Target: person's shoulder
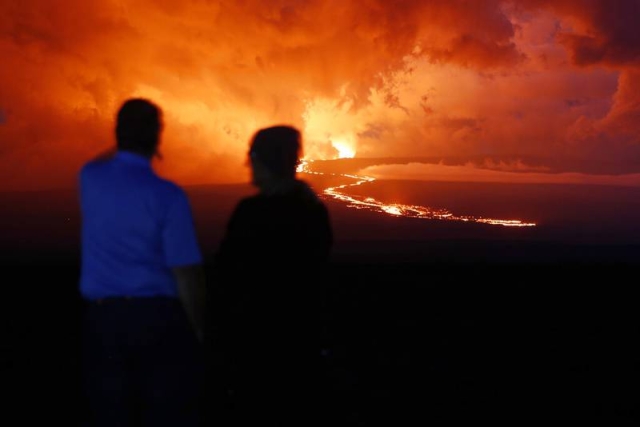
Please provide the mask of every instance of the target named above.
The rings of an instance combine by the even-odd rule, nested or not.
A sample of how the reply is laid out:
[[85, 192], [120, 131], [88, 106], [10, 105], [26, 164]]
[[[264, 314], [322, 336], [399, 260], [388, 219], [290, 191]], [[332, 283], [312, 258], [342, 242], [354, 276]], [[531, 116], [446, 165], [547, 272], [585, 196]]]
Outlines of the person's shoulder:
[[111, 162], [111, 158], [95, 158], [88, 161], [82, 165], [79, 171], [79, 176], [85, 176], [93, 173], [98, 170], [102, 169]]
[[174, 200], [188, 200], [188, 196], [187, 192], [184, 187], [172, 180], [156, 175], [155, 174], [152, 186], [153, 185], [155, 187], [157, 192], [163, 197], [167, 199]]
[[268, 203], [268, 199], [258, 194], [247, 196], [240, 199], [236, 205], [236, 210], [242, 210], [240, 211], [249, 210], [253, 210], [260, 209]]
[[115, 160], [117, 152], [118, 151], [112, 148], [100, 153], [86, 162], [82, 167], [81, 170], [91, 169], [106, 165], [110, 163]]
[[311, 186], [305, 183], [305, 186], [302, 187], [299, 193], [299, 199], [303, 201], [303, 205], [307, 210], [315, 212], [328, 212], [328, 208], [325, 202], [321, 197], [319, 193], [314, 190]]
[[93, 170], [96, 166], [94, 161], [88, 161], [82, 165], [79, 171], [79, 175], [81, 176], [85, 176]]
[[296, 185], [292, 194], [296, 197], [309, 203], [315, 205], [319, 204], [323, 204], [323, 202], [320, 198], [318, 192], [307, 182], [303, 180], [297, 179], [296, 181]]
[[182, 194], [186, 193], [186, 192], [182, 186], [175, 182], [169, 179], [161, 177], [156, 175], [158, 185], [165, 189], [167, 191], [169, 191], [178, 194]]
[[237, 220], [240, 218], [253, 218], [266, 215], [272, 210], [268, 205], [269, 201], [264, 197], [258, 194], [255, 195], [245, 196], [238, 201], [235, 206], [231, 216]]

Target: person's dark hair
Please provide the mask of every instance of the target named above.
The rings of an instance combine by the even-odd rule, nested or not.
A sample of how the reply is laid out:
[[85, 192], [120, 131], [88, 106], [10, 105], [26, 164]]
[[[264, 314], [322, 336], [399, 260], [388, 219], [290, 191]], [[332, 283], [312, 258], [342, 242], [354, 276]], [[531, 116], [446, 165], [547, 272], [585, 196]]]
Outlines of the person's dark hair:
[[295, 175], [301, 151], [301, 135], [299, 130], [294, 127], [286, 125], [279, 125], [261, 129], [255, 133], [252, 139], [250, 149], [250, 156], [254, 156], [261, 162], [275, 175], [281, 177], [294, 177]]
[[151, 157], [157, 153], [157, 149], [161, 127], [161, 110], [157, 105], [147, 99], [139, 98], [133, 98], [124, 102], [120, 108], [117, 115], [116, 134], [117, 147], [121, 150], [131, 151], [149, 157]]

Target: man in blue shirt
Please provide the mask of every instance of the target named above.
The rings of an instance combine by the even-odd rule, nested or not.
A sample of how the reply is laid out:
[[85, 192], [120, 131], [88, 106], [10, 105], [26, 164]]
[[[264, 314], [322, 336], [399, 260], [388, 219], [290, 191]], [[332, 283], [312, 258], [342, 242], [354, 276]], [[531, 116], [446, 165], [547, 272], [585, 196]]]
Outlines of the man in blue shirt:
[[198, 422], [203, 360], [201, 350], [205, 317], [205, 280], [202, 265], [203, 260], [187, 195], [179, 186], [158, 176], [152, 169], [151, 160], [158, 152], [162, 124], [161, 109], [146, 99], [133, 98], [126, 101], [118, 111], [116, 129], [117, 151], [88, 162], [79, 173], [79, 193], [82, 223], [80, 292], [86, 304], [83, 334], [84, 381], [91, 425], [127, 425], [140, 422], [150, 425], [192, 426]]

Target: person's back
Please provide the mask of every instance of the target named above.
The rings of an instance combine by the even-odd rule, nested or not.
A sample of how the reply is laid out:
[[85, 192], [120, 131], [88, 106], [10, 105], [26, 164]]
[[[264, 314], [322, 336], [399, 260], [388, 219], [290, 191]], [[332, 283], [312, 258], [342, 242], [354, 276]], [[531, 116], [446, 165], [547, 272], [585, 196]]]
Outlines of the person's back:
[[159, 108], [147, 100], [131, 99], [124, 103], [118, 113], [116, 130], [117, 150], [110, 155], [88, 162], [79, 172], [79, 194], [82, 223], [80, 293], [85, 302], [83, 338], [84, 389], [87, 395], [89, 425], [128, 425], [136, 420], [149, 425], [197, 425], [200, 416], [198, 404], [200, 389], [198, 377], [202, 374], [200, 348], [197, 338], [202, 336], [203, 318], [202, 306], [204, 298], [204, 277], [201, 270], [202, 259], [187, 194], [175, 184], [156, 175], [151, 166], [151, 159], [156, 153], [161, 125]]
[[323, 285], [333, 242], [332, 225], [327, 207], [308, 184], [295, 178], [300, 148], [300, 135], [296, 129], [284, 125], [260, 130], [252, 139], [250, 154], [254, 185], [259, 189], [258, 193], [240, 201], [231, 216], [215, 257], [215, 291], [213, 305], [214, 344], [223, 361], [219, 369], [228, 372], [237, 410], [233, 417], [251, 422], [245, 418], [250, 412], [267, 411], [262, 422], [272, 423], [274, 418], [283, 425], [309, 425], [315, 415], [307, 414], [305, 418], [293, 417], [294, 412], [305, 409], [311, 410], [311, 393], [318, 385], [321, 356], [319, 325]]
[[[82, 244], [83, 248], [81, 286], [81, 292], [85, 298], [93, 299], [124, 296], [176, 296], [175, 281], [165, 262], [165, 249], [160, 231], [163, 227], [163, 223], [173, 209], [184, 207], [184, 194], [176, 185], [153, 174], [147, 162], [135, 154], [127, 152], [117, 152], [113, 159], [90, 162], [81, 171], [81, 198], [83, 217]], [[193, 262], [189, 254], [185, 254], [185, 262]], [[181, 255], [178, 251], [175, 256]]]
[[[295, 181], [285, 192], [273, 194], [259, 194], [246, 198], [239, 203], [229, 222], [217, 256], [217, 262], [235, 265], [251, 265], [271, 269], [303, 270], [315, 264], [325, 264], [329, 259], [332, 243], [332, 232], [328, 212], [325, 205], [313, 192], [311, 188], [301, 181]], [[288, 275], [282, 275], [282, 280], [286, 279]]]

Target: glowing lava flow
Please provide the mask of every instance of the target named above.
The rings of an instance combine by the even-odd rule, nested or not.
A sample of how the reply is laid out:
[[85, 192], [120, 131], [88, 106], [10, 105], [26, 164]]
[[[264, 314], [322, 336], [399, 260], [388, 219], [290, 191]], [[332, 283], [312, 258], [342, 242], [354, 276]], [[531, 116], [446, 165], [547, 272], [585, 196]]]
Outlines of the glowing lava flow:
[[[343, 174], [336, 174], [340, 176], [354, 180], [356, 182], [323, 189], [323, 194], [346, 203], [348, 207], [359, 209], [364, 209], [381, 212], [396, 216], [427, 219], [470, 222], [484, 223], [492, 225], [498, 225], [510, 227], [528, 227], [535, 226], [535, 223], [525, 222], [518, 220], [507, 220], [468, 216], [458, 216], [443, 208], [435, 208], [413, 205], [391, 204], [386, 204], [370, 197], [351, 196], [339, 191], [345, 188], [359, 185], [376, 180], [371, 177]], [[327, 175], [324, 173], [313, 171], [308, 168], [310, 161], [302, 161], [298, 167], [298, 172], [319, 175]]]

